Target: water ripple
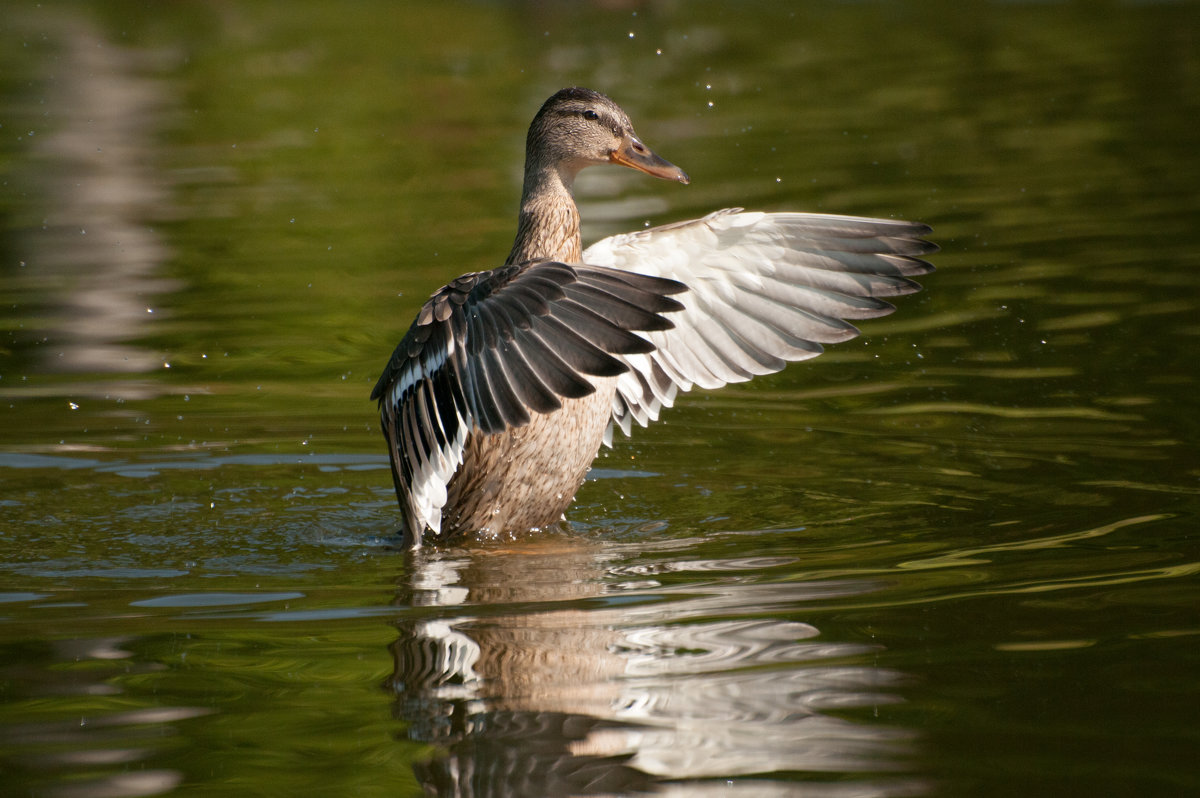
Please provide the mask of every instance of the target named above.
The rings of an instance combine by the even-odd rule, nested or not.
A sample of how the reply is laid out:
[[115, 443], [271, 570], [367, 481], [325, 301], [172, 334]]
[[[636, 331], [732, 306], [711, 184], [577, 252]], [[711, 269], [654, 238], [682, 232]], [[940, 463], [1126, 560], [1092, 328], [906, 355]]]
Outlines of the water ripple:
[[[539, 773], [523, 794], [542, 794], [570, 773], [608, 771], [606, 778], [645, 789], [660, 780], [725, 778], [772, 772], [868, 773], [894, 771], [910, 756], [915, 738], [909, 730], [847, 718], [842, 714], [897, 704], [906, 675], [861, 662], [880, 647], [825, 638], [815, 624], [772, 615], [820, 599], [861, 595], [876, 588], [872, 581], [749, 582], [736, 575], [794, 561], [785, 557], [691, 558], [644, 563], [612, 562], [615, 549], [576, 543], [504, 551], [420, 553], [414, 579], [414, 605], [449, 611], [438, 617], [400, 618], [392, 650], [394, 671], [389, 683], [415, 738], [440, 745], [447, 753], [429, 765], [427, 784], [447, 783], [469, 772]], [[627, 589], [628, 576], [685, 572], [718, 577], [714, 582]], [[585, 605], [580, 599], [619, 594], [629, 601]], [[877, 794], [898, 794], [913, 786], [892, 788], [880, 782]]]

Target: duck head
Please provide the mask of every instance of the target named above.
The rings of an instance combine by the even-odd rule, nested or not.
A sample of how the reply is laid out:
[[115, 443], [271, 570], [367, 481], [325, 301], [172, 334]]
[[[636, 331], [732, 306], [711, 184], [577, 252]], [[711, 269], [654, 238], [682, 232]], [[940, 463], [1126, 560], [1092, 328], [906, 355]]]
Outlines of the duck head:
[[685, 184], [689, 182], [687, 174], [649, 149], [636, 134], [626, 113], [613, 101], [601, 93], [582, 88], [566, 88], [551, 96], [537, 113], [530, 127], [527, 140], [527, 166], [535, 169], [550, 168], [558, 171], [565, 185], [570, 186], [575, 175], [586, 166], [610, 163], [628, 167], [661, 179], [673, 180]]

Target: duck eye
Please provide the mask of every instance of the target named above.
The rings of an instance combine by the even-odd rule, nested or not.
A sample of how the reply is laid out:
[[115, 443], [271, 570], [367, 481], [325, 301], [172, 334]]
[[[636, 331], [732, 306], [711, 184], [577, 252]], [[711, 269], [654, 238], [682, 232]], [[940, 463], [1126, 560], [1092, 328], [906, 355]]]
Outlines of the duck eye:
[[585, 119], [593, 121], [598, 120], [599, 116], [594, 110], [588, 109], [582, 112], [582, 115]]

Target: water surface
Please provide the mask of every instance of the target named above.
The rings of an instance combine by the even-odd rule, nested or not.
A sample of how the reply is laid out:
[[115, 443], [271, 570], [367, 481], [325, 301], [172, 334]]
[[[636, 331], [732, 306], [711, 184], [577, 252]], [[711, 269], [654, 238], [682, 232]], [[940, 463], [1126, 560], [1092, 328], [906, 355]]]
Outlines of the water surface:
[[[1181, 795], [1200, 789], [1194, 765], [1200, 552], [1197, 369], [1200, 62], [1195, 4], [925, 4], [558, 4], [480, 3], [251, 6], [17, 3], [0, 27], [0, 762], [6, 793], [50, 796], [233, 795], [700, 795], [742, 796]], [[550, 92], [570, 83], [602, 89], [624, 105], [646, 142], [692, 175], [688, 188], [621, 171], [590, 170], [577, 185], [587, 239], [736, 205], [922, 219], [943, 249], [923, 292], [818, 359], [743, 386], [686, 396], [660, 423], [603, 453], [561, 531], [514, 541], [469, 541], [409, 554], [393, 546], [398, 516], [369, 389], [425, 296], [453, 275], [495, 265], [511, 244], [527, 120]]]

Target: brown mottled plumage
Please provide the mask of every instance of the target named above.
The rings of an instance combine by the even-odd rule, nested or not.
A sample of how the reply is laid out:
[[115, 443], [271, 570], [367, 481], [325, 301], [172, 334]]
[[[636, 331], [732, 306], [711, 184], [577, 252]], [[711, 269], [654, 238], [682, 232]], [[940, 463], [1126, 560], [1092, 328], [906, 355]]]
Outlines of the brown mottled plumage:
[[602, 377], [593, 381], [597, 391], [583, 398], [564, 400], [561, 409], [550, 414], [532, 414], [528, 425], [511, 428], [495, 435], [469, 436], [462, 466], [448, 486], [448, 501], [442, 517], [442, 532], [524, 530], [545, 527], [561, 519], [585, 477], [600, 445], [610, 417], [616, 379]]
[[560, 90], [543, 105], [530, 126], [517, 235], [504, 267], [464, 275], [433, 294], [398, 346], [375, 388], [408, 542], [418, 546], [427, 531], [442, 537], [476, 531], [494, 534], [544, 527], [560, 520], [614, 423], [628, 433], [632, 419], [646, 425], [683, 390], [744, 380], [820, 353], [823, 344], [846, 340], [858, 333], [845, 319], [872, 318], [894, 310], [883, 298], [920, 290], [910, 277], [933, 269], [919, 257], [937, 249], [920, 238], [929, 228], [915, 223], [813, 214], [768, 214], [719, 211], [701, 219], [604, 239], [583, 252], [572, 185], [580, 169], [609, 162], [687, 184], [687, 175], [643, 146], [625, 113], [609, 98], [584, 88]]

